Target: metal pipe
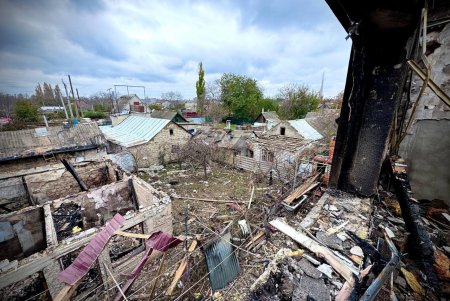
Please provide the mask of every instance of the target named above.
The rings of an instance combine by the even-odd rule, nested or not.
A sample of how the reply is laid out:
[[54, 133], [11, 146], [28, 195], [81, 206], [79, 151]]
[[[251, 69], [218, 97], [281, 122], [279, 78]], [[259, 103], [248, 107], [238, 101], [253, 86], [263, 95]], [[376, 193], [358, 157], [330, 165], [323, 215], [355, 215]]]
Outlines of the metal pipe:
[[391, 252], [391, 258], [384, 268], [372, 283], [367, 289], [363, 295], [358, 301], [370, 301], [374, 300], [384, 284], [398, 265], [400, 261], [399, 254], [394, 244], [386, 234], [385, 238]]

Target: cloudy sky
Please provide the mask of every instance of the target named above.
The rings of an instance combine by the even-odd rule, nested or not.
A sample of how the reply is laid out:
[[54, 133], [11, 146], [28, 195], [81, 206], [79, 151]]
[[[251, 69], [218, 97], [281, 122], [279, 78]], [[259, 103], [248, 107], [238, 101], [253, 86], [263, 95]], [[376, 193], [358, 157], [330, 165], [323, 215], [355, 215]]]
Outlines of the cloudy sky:
[[[232, 73], [244, 75], [257, 79], [267, 96], [275, 95], [280, 87], [288, 83], [305, 84], [316, 90], [320, 89], [322, 73], [325, 72], [324, 95], [332, 96], [343, 90], [351, 42], [345, 40], [346, 34], [324, 0], [293, 0], [179, 1], [72, 1], [62, 0], [48, 1], [0, 0], [0, 92], [33, 94], [36, 83], [48, 82], [54, 85], [70, 74], [81, 95], [88, 96], [99, 91], [104, 91], [116, 84], [145, 85], [147, 97], [160, 97], [163, 92], [178, 91], [186, 98], [194, 97], [199, 62], [203, 61], [206, 81], [211, 82], [224, 73]], [[143, 96], [141, 89], [129, 90]]]

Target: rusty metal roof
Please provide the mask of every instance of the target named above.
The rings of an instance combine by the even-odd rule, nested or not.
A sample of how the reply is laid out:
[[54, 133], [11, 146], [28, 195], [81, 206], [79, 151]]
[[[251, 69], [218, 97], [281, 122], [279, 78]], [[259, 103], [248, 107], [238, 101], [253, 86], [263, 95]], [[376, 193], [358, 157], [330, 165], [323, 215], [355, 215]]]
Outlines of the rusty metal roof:
[[96, 123], [81, 124], [62, 126], [54, 126], [47, 128], [40, 128], [25, 130], [0, 132], [0, 161], [5, 161], [54, 153], [66, 152], [96, 148], [106, 143], [106, 141]]
[[71, 265], [64, 270], [58, 274], [57, 278], [61, 281], [71, 285], [75, 284], [78, 281], [86, 274], [93, 265], [115, 231], [119, 229], [125, 221], [125, 220], [121, 215], [117, 213], [106, 225], [104, 229], [100, 233], [96, 234], [90, 242], [77, 257]]
[[207, 263], [209, 274], [209, 278], [213, 292], [214, 291], [221, 289], [226, 286], [236, 278], [240, 271], [239, 261], [238, 260], [230, 242], [231, 234], [229, 232], [223, 236], [204, 248], [204, 251]]

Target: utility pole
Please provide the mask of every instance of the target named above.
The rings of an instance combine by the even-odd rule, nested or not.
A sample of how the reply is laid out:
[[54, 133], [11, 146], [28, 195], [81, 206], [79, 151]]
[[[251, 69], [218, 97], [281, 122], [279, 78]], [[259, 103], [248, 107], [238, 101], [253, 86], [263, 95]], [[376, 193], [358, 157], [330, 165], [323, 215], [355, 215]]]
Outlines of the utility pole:
[[[77, 87], [76, 90], [78, 103], [79, 105], [80, 100], [79, 95]], [[81, 116], [83, 113], [81, 109], [81, 106], [80, 108], [80, 112]]]
[[77, 118], [79, 118], [79, 114], [77, 101], [76, 100], [74, 96], [74, 92], [72, 84], [70, 75], [68, 75], [70, 87], [71, 89], [72, 98], [74, 102], [76, 114]]
[[66, 118], [67, 119], [69, 119], [68, 113], [67, 112], [66, 107], [63, 100], [60, 89], [56, 90], [58, 91], [58, 95], [59, 99], [60, 100], [63, 107]]
[[112, 88], [110, 88], [106, 90], [109, 92], [109, 96], [111, 101], [112, 106], [111, 111], [114, 115], [115, 110], [114, 109], [114, 103], [112, 95], [112, 91], [109, 91], [113, 89]]
[[323, 100], [323, 96], [324, 80], [324, 72], [323, 70], [322, 79], [321, 86], [319, 94], [321, 102]]
[[64, 86], [67, 98], [67, 100], [69, 108], [71, 118], [74, 118], [73, 112], [71, 104], [70, 99], [67, 88], [67, 86], [63, 80], [62, 81], [62, 82]]

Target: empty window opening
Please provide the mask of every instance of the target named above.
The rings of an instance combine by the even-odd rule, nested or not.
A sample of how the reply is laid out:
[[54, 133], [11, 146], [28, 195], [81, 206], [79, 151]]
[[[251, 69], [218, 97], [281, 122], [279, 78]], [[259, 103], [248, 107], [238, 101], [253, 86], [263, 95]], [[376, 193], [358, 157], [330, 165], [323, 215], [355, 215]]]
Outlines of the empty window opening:
[[174, 133], [173, 129], [169, 129], [169, 134], [171, 135], [175, 134]]
[[285, 135], [286, 129], [285, 127], [281, 127], [280, 130], [280, 135]]
[[263, 149], [262, 152], [262, 161], [270, 162], [274, 162], [274, 154], [271, 152], [267, 150]]

